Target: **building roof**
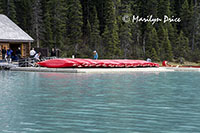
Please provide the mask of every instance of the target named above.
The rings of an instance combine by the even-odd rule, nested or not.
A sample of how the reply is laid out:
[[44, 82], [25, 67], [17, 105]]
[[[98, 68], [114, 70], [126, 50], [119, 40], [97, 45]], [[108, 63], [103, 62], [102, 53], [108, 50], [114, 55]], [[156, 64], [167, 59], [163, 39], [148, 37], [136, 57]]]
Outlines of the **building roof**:
[[11, 20], [6, 16], [2, 14], [0, 14], [0, 42], [32, 42], [34, 41], [33, 38], [32, 38], [18, 26]]

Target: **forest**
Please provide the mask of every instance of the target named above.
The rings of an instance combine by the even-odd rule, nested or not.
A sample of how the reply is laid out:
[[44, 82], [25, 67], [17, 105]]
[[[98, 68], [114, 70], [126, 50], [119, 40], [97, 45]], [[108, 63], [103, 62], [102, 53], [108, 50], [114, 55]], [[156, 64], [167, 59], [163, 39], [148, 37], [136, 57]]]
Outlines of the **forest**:
[[[92, 58], [92, 51], [96, 50], [99, 54], [99, 58], [104, 58], [139, 59], [143, 59], [150, 58], [154, 61], [163, 61], [161, 60], [176, 61], [182, 59], [189, 61], [196, 62], [200, 61], [200, 0], [0, 0], [0, 14], [5, 14], [35, 40], [33, 46], [39, 48], [53, 48], [60, 49], [62, 57], [70, 57], [73, 55], [80, 58]], [[180, 18], [176, 22], [172, 21], [163, 22], [164, 16], [170, 18]], [[158, 18], [156, 22], [144, 21], [145, 18], [151, 18], [149, 17]]]

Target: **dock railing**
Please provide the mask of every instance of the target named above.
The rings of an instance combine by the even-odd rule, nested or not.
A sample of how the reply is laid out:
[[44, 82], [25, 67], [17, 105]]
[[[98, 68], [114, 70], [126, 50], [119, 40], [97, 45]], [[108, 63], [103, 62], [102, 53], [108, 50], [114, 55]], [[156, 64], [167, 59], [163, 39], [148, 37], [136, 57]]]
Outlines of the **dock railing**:
[[[39, 61], [37, 61], [33, 58], [22, 58], [24, 59], [19, 59], [18, 62], [18, 66], [21, 67], [37, 67], [37, 64], [35, 64]], [[42, 57], [41, 61], [53, 59], [57, 58], [55, 57]]]
[[35, 58], [25, 58], [23, 59], [19, 59], [18, 62], [18, 66], [21, 67], [34, 67], [36, 62], [34, 59]]

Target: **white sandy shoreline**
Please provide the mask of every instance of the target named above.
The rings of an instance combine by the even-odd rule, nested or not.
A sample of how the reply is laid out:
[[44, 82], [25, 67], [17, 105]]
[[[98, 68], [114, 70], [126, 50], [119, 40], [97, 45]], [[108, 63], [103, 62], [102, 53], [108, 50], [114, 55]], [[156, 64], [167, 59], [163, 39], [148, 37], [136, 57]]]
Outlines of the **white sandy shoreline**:
[[53, 68], [35, 67], [16, 67], [9, 70], [14, 71], [20, 71], [37, 72], [52, 72], [69, 73], [114, 73], [131, 72], [170, 72], [179, 71], [190, 72], [194, 71], [196, 72], [200, 72], [200, 68], [185, 68], [167, 67], [161, 67], [157, 68], [153, 67], [143, 68]]

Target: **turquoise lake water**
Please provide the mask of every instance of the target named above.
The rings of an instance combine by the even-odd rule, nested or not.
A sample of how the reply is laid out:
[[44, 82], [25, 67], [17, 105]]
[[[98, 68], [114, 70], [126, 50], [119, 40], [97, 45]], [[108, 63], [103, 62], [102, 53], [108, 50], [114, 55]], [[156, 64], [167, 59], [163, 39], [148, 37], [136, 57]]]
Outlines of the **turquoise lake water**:
[[70, 74], [54, 73], [10, 72], [0, 71], [0, 133], [200, 133], [200, 72], [169, 72], [153, 73], [145, 72], [117, 74]]

